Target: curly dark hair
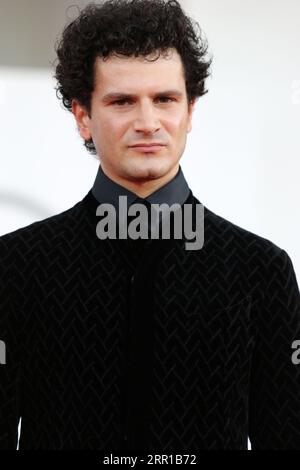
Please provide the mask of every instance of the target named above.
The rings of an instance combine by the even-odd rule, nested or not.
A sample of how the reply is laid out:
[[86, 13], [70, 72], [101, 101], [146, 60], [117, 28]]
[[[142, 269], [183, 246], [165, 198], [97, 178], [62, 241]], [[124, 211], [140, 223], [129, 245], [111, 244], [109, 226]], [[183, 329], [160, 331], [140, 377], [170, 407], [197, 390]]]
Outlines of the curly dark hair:
[[[169, 48], [175, 48], [181, 57], [183, 64], [188, 102], [207, 93], [205, 89], [205, 80], [210, 74], [209, 70], [212, 60], [205, 58], [208, 48], [207, 41], [202, 38], [202, 32], [198, 24], [184, 13], [178, 1], [174, 0], [107, 0], [100, 4], [90, 3], [81, 11], [78, 17], [65, 27], [60, 38], [55, 45], [55, 51], [57, 55], [57, 63], [54, 77], [57, 81], [56, 94], [58, 98], [62, 100], [63, 106], [71, 112], [72, 100], [76, 99], [86, 110], [90, 117], [91, 109], [91, 97], [94, 87], [94, 67], [96, 56], [106, 58], [113, 54], [129, 56], [147, 56], [154, 52], [158, 52], [156, 59], [162, 54], [167, 53]], [[92, 138], [84, 142], [84, 146], [92, 154], [97, 154]]]

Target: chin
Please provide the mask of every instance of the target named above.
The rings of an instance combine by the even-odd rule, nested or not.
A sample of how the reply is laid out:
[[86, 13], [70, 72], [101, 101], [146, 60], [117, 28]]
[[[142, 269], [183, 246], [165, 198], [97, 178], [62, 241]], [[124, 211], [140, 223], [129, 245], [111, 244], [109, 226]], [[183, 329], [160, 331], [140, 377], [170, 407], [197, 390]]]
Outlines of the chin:
[[163, 176], [171, 170], [174, 164], [170, 161], [166, 159], [156, 159], [147, 157], [146, 161], [141, 162], [141, 164], [136, 164], [134, 167], [134, 173], [141, 177], [148, 178], [158, 178]]

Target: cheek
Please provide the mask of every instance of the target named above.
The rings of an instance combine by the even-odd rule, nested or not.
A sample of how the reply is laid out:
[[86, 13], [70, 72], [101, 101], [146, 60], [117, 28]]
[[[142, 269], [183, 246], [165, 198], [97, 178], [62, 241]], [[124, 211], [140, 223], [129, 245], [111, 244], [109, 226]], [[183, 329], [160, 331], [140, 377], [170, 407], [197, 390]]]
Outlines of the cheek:
[[115, 116], [99, 115], [94, 119], [93, 124], [93, 132], [97, 139], [103, 143], [104, 141], [108, 146], [116, 145], [118, 141], [126, 131], [127, 127], [123, 120], [119, 119]]
[[110, 133], [110, 136], [111, 140], [122, 137], [130, 128], [131, 124], [128, 118], [127, 119], [123, 116], [118, 116], [114, 115], [102, 121], [104, 125], [103, 128], [106, 132]]
[[168, 122], [168, 126], [167, 129], [170, 134], [175, 138], [178, 140], [180, 140], [184, 137], [187, 130], [188, 124], [187, 118], [185, 117], [174, 118], [173, 120]]

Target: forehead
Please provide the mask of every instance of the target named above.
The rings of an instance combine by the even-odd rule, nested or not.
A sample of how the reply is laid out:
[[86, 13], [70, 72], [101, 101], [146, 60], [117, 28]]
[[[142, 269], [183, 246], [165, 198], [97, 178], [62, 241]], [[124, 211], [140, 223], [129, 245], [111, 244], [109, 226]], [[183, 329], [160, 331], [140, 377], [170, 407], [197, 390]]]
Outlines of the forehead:
[[151, 54], [146, 58], [142, 56], [135, 57], [119, 56], [113, 55], [104, 60], [100, 57], [97, 57], [95, 63], [95, 89], [99, 91], [110, 89], [135, 93], [141, 88], [163, 88], [184, 87], [184, 74], [182, 61], [180, 56], [176, 50], [170, 49], [167, 56], [161, 54], [158, 59], [156, 54]]

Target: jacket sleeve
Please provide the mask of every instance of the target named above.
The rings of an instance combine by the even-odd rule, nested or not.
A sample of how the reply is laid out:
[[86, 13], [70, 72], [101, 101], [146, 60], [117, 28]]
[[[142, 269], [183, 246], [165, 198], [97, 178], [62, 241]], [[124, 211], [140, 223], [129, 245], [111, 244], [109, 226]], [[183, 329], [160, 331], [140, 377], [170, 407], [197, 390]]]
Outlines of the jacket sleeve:
[[257, 330], [255, 348], [253, 354], [250, 382], [249, 411], [249, 437], [252, 449], [295, 449], [300, 450], [300, 365], [297, 355], [296, 345], [300, 346], [300, 295], [295, 273], [291, 260], [286, 252], [276, 246], [276, 253], [269, 264], [264, 284], [263, 302], [258, 311], [256, 321]]
[[9, 251], [6, 245], [3, 241], [3, 237], [0, 237], [0, 449], [17, 449], [18, 435], [19, 409], [19, 387], [20, 365], [20, 359], [18, 351], [18, 338], [17, 331], [16, 314], [12, 306], [13, 293], [12, 289], [13, 283], [11, 276], [11, 260]]

